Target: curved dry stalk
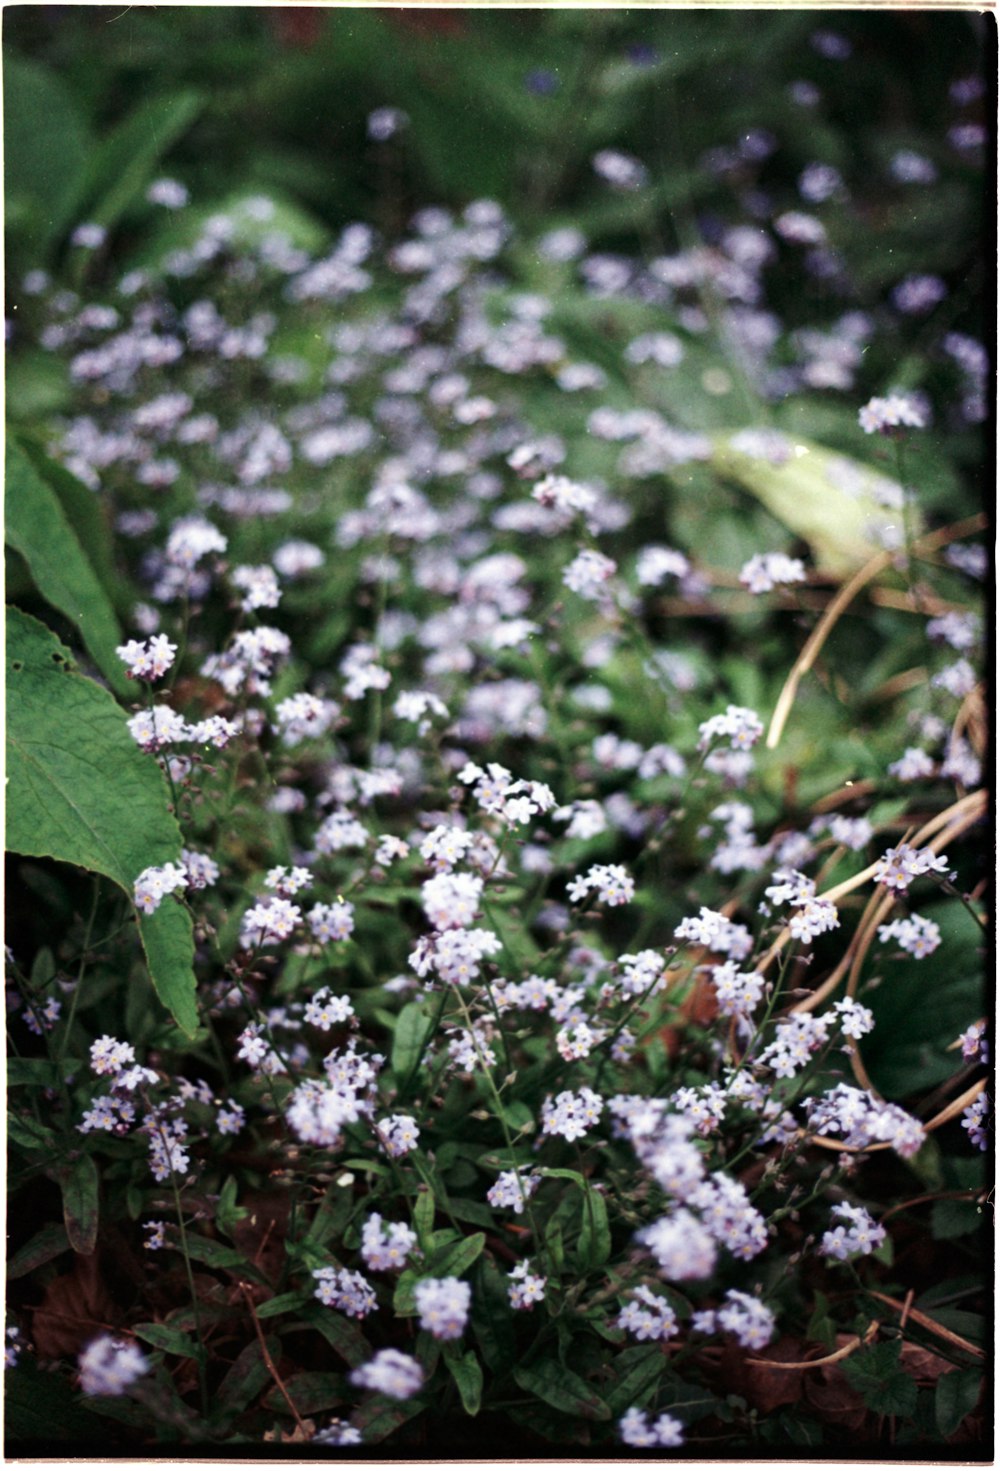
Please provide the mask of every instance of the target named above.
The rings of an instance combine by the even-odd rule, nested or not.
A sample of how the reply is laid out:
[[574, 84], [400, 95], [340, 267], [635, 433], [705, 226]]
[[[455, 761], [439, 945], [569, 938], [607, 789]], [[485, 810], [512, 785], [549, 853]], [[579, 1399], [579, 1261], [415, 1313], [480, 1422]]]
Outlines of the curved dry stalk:
[[872, 589], [869, 595], [870, 600], [880, 606], [884, 606], [911, 613], [938, 616], [949, 611], [964, 611], [961, 605], [935, 597], [921, 588], [919, 594], [919, 605], [909, 593], [894, 589], [877, 587]]
[[884, 1101], [882, 1096], [874, 1086], [861, 1058], [856, 1042], [850, 1049], [848, 1056], [851, 1068], [857, 1082], [870, 1096], [880, 1102]]
[[[973, 730], [979, 739], [985, 736], [986, 719], [981, 685], [977, 684], [963, 699], [953, 723], [951, 738], [953, 742], [960, 738], [968, 725], [970, 732], [970, 743], [973, 743]], [[976, 753], [982, 755], [981, 749]]]
[[810, 811], [817, 815], [821, 815], [861, 796], [869, 796], [875, 789], [875, 782], [871, 779], [863, 779], [856, 781], [851, 781], [844, 784], [835, 791], [820, 799], [812, 804]]
[[890, 699], [911, 689], [919, 687], [927, 683], [929, 676], [928, 670], [921, 665], [912, 669], [904, 671], [888, 680], [871, 693], [870, 699], [873, 703]]
[[948, 1122], [955, 1117], [974, 1101], [986, 1088], [986, 1080], [980, 1080], [964, 1092], [956, 1099], [937, 1114], [924, 1127], [927, 1132], [937, 1128]]
[[852, 960], [845, 989], [847, 996], [852, 998], [856, 995], [864, 962], [877, 934], [878, 927], [891, 910], [895, 903], [895, 895], [890, 894], [876, 895], [878, 901], [873, 910], [865, 933], [861, 939]]
[[[777, 701], [765, 742], [767, 749], [774, 749], [779, 741], [803, 676], [811, 669], [834, 626], [858, 593], [879, 574], [893, 563], [897, 554], [891, 551], [884, 551], [877, 554], [861, 567], [833, 598], [810, 636], [787, 678]], [[979, 514], [918, 538], [913, 544], [910, 554], [919, 555], [933, 552], [940, 546], [985, 528], [987, 522], [984, 513]]]
[[890, 1307], [902, 1315], [901, 1328], [905, 1322], [907, 1314], [912, 1321], [956, 1347], [979, 1358], [985, 1358], [984, 1351], [966, 1339], [946, 1328], [930, 1316], [911, 1306], [912, 1292], [907, 1294], [907, 1301], [903, 1303], [877, 1291], [868, 1290], [868, 1295]]
[[821, 1358], [805, 1361], [783, 1362], [752, 1358], [746, 1361], [758, 1367], [780, 1370], [802, 1372], [836, 1363], [845, 1359], [861, 1348], [870, 1344], [877, 1333], [880, 1323], [873, 1319], [863, 1336], [854, 1336], [839, 1349]]
[[850, 968], [856, 948], [874, 910], [881, 904], [883, 898], [877, 890], [870, 897], [846, 950], [834, 969], [823, 983], [806, 997], [796, 1003], [789, 1009], [789, 1013], [807, 1012], [812, 1011], [836, 989], [844, 975]]
[[889, 1217], [902, 1210], [908, 1209], [917, 1205], [942, 1200], [974, 1200], [980, 1197], [980, 1192], [976, 1190], [959, 1190], [955, 1191], [933, 1192], [922, 1195], [903, 1202], [899, 1202], [884, 1212], [879, 1218], [879, 1223], [883, 1224]]
[[310, 1439], [310, 1434], [270, 1354], [255, 1306], [249, 1284], [240, 1281], [238, 1287], [245, 1300], [255, 1328], [263, 1360], [266, 1367], [287, 1405], [298, 1429], [306, 1439]]
[[932, 532], [926, 533], [915, 541], [912, 550], [918, 556], [933, 552], [939, 547], [986, 529], [988, 525], [988, 519], [985, 513], [980, 512]]
[[[986, 1088], [986, 1080], [982, 1080], [960, 1095], [923, 1126], [925, 1133], [930, 1133], [954, 1118], [973, 1102]], [[866, 1155], [891, 1148], [891, 1142], [884, 1141], [862, 1146], [849, 1146], [841, 1139], [829, 1136], [817, 1135], [809, 1135], [806, 1143], [840, 1153], [858, 1155]]]
[[[950, 1051], [954, 1051], [962, 1046], [962, 1037], [958, 1037], [951, 1043], [947, 1046], [945, 1050]], [[983, 1027], [987, 1026], [988, 1018], [984, 1017], [978, 1019], [973, 1025], [978, 1025]]]
[[893, 562], [895, 554], [884, 550], [871, 559], [842, 587], [832, 600], [810, 636], [787, 678], [776, 705], [766, 739], [766, 748], [773, 749], [777, 744], [794, 702], [801, 679], [812, 667], [832, 629], [843, 613], [863, 587]]
[[[935, 854], [977, 821], [986, 812], [986, 792], [978, 790], [960, 799], [939, 813], [914, 834], [904, 838], [915, 846], [928, 846]], [[844, 895], [860, 887], [873, 877], [881, 860], [877, 861], [852, 877], [815, 897], [833, 902]], [[755, 969], [763, 975], [791, 937], [790, 929], [784, 927]], [[826, 995], [831, 988], [828, 980], [827, 987]]]

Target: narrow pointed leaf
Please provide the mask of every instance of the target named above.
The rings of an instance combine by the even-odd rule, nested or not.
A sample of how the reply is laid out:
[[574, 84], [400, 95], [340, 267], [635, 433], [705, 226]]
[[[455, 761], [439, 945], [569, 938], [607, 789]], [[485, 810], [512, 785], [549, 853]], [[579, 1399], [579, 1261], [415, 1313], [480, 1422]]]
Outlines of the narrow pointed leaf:
[[92, 1255], [96, 1245], [99, 1219], [99, 1177], [95, 1161], [91, 1155], [85, 1154], [59, 1170], [56, 1175], [62, 1192], [64, 1220], [68, 1242], [73, 1250], [83, 1255]]
[[611, 1410], [581, 1377], [549, 1358], [530, 1365], [516, 1365], [512, 1375], [520, 1388], [540, 1399], [553, 1408], [580, 1418], [603, 1421], [611, 1418]]

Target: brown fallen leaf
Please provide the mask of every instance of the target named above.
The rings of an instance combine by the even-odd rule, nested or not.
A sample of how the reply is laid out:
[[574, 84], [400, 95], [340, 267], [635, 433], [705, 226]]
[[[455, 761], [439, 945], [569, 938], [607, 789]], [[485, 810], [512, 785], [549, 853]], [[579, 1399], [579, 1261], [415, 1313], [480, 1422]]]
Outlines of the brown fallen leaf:
[[86, 1343], [100, 1332], [115, 1331], [119, 1312], [103, 1273], [99, 1252], [89, 1256], [75, 1255], [71, 1270], [53, 1279], [45, 1289], [42, 1302], [34, 1312], [32, 1337], [39, 1360], [76, 1356]]
[[767, 1414], [781, 1405], [801, 1402], [803, 1395], [803, 1373], [798, 1370], [765, 1368], [759, 1361], [796, 1362], [807, 1357], [804, 1343], [790, 1336], [783, 1336], [774, 1343], [755, 1353], [755, 1360], [744, 1356], [742, 1362], [741, 1387], [736, 1391], [762, 1414]]
[[271, 1431], [264, 1431], [263, 1438], [264, 1442], [285, 1443], [302, 1443], [311, 1440], [315, 1433], [316, 1428], [314, 1420], [304, 1419], [301, 1428], [297, 1425], [293, 1430], [286, 1432], [278, 1427]]

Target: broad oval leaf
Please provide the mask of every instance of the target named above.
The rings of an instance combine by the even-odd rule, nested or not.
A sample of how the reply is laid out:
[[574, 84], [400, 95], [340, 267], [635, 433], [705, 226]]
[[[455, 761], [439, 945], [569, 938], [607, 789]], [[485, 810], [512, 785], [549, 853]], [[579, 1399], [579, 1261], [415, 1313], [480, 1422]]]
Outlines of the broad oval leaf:
[[[123, 712], [106, 690], [70, 669], [71, 654], [44, 625], [15, 609], [7, 609], [7, 847], [14, 852], [66, 862], [108, 876], [132, 897], [134, 880], [145, 867], [179, 860], [182, 835], [168, 808], [168, 792], [159, 766], [138, 749], [128, 732]], [[151, 915], [138, 915], [139, 930], [155, 992], [186, 1034], [193, 1035], [197, 1027], [192, 928], [188, 911], [169, 900]]]
[[975, 1410], [984, 1387], [984, 1378], [979, 1369], [968, 1369], [944, 1374], [938, 1379], [935, 1388], [935, 1416], [938, 1430], [944, 1439], [954, 1434], [967, 1416]]
[[88, 126], [68, 86], [53, 69], [9, 51], [4, 60], [4, 152], [7, 223], [15, 238], [33, 247], [37, 265], [71, 219], [78, 202], [91, 142]]
[[805, 438], [781, 432], [777, 439], [787, 446], [788, 454], [779, 464], [734, 447], [734, 434], [714, 435], [710, 463], [716, 471], [746, 488], [782, 523], [809, 543], [818, 568], [837, 575], [852, 572], [884, 547], [879, 535], [888, 527], [898, 535], [902, 529], [902, 510], [890, 509], [876, 497], [879, 492], [890, 496], [893, 482], [861, 462], [825, 448]]
[[122, 640], [119, 625], [111, 603], [73, 529], [54, 490], [13, 438], [8, 438], [5, 454], [6, 511], [5, 538], [24, 559], [41, 596], [66, 616], [77, 629], [82, 642], [110, 684], [123, 696], [132, 690], [115, 650]]

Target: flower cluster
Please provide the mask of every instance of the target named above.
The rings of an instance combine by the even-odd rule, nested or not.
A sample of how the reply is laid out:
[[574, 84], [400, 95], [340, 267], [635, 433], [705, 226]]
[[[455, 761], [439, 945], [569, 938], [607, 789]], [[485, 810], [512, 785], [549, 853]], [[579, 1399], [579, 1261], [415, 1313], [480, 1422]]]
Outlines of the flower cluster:
[[838, 1224], [823, 1234], [819, 1249], [826, 1256], [842, 1262], [855, 1255], [868, 1255], [881, 1246], [886, 1237], [885, 1227], [875, 1222], [863, 1207], [853, 1206], [847, 1202], [841, 1202], [833, 1207], [831, 1215], [847, 1224]]

